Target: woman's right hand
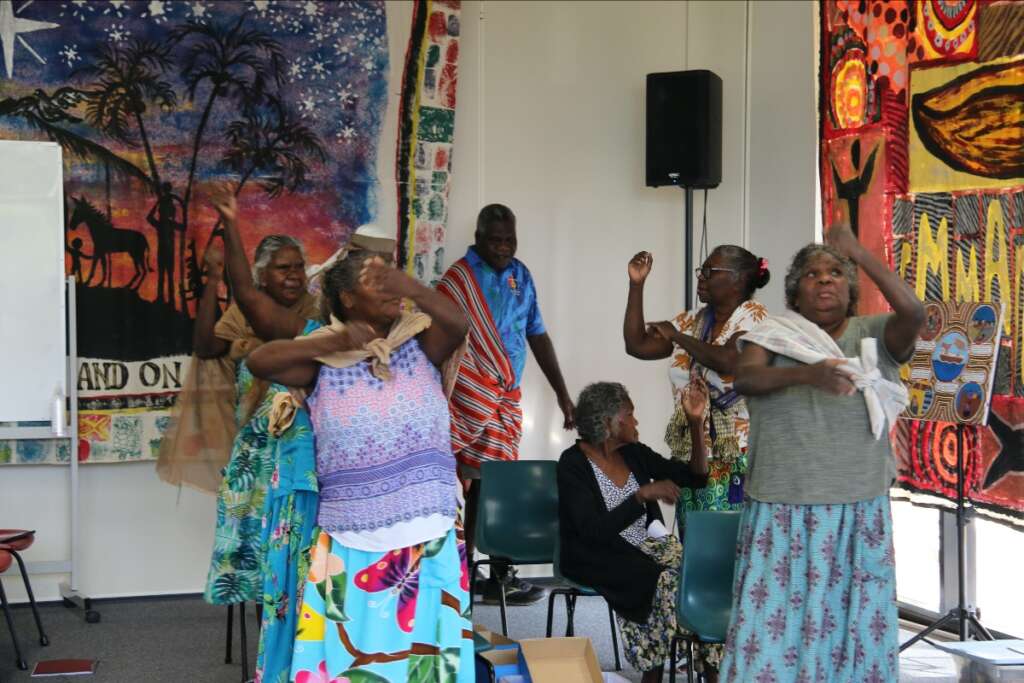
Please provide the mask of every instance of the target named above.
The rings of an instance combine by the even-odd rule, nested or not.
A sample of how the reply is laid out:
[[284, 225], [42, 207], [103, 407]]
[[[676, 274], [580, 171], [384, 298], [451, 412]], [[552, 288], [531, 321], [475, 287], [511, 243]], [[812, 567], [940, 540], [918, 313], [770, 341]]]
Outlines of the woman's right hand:
[[638, 285], [642, 285], [650, 273], [653, 265], [653, 257], [651, 253], [646, 251], [641, 251], [634, 256], [628, 263], [628, 273], [631, 284]]
[[222, 183], [217, 185], [209, 195], [209, 199], [212, 206], [219, 214], [224, 224], [230, 226], [234, 226], [238, 215], [237, 201], [234, 194], [226, 184]]
[[809, 378], [809, 384], [833, 395], [846, 396], [853, 395], [857, 390], [847, 370], [840, 367], [847, 361], [841, 359], [827, 359], [818, 363], [808, 366]]
[[679, 487], [673, 482], [669, 480], [653, 481], [640, 487], [636, 494], [637, 498], [643, 503], [651, 501], [661, 501], [666, 503], [673, 504], [677, 501], [679, 494]]

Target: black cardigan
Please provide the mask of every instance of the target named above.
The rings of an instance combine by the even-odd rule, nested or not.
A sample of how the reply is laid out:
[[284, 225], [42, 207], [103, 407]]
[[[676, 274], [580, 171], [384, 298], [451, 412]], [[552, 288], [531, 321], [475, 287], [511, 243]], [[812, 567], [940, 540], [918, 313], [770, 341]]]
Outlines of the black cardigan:
[[[617, 612], [631, 621], [644, 622], [649, 615], [658, 578], [663, 568], [650, 557], [624, 539], [619, 533], [643, 515], [647, 524], [656, 519], [663, 521], [657, 502], [639, 503], [634, 495], [612, 510], [607, 509], [595, 475], [587, 457], [577, 443], [562, 453], [557, 468], [560, 526], [560, 570], [564, 576], [597, 590]], [[624, 445], [619, 451], [640, 487], [654, 480], [670, 479], [680, 486], [699, 488], [706, 485], [707, 478], [692, 474], [687, 463], [667, 460], [642, 443]]]

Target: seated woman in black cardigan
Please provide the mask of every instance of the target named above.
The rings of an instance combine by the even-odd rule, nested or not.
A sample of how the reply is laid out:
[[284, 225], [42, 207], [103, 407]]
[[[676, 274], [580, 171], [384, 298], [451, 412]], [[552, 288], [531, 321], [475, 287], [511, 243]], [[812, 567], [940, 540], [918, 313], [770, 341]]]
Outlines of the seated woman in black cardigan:
[[[660, 681], [673, 637], [677, 634], [675, 607], [682, 545], [665, 529], [658, 502], [675, 503], [681, 486], [700, 488], [707, 484], [707, 455], [702, 437], [694, 439], [692, 459], [687, 463], [667, 460], [638, 441], [637, 422], [629, 395], [621, 384], [602, 382], [589, 385], [580, 394], [576, 408], [576, 424], [580, 439], [560, 456], [557, 473], [560, 512], [561, 572], [568, 578], [597, 590], [616, 611], [623, 638], [626, 658], [635, 669], [643, 672], [643, 682]], [[699, 384], [693, 383], [682, 399], [693, 434], [703, 434], [707, 399]]]

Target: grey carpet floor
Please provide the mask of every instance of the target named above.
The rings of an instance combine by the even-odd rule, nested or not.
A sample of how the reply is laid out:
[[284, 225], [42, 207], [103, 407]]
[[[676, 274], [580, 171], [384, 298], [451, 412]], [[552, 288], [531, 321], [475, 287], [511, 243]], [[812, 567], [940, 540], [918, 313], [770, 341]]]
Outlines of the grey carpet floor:
[[[41, 605], [42, 619], [51, 644], [41, 648], [30, 610], [24, 605], [12, 609], [23, 652], [30, 667], [40, 660], [60, 658], [89, 658], [99, 660], [96, 676], [31, 679], [28, 673], [17, 670], [6, 624], [0, 625], [0, 683], [26, 683], [34, 680], [77, 683], [240, 683], [241, 675], [237, 614], [234, 637], [234, 664], [224, 664], [226, 608], [209, 606], [198, 596], [128, 600], [97, 601], [93, 604], [103, 617], [99, 624], [86, 624], [81, 610], [64, 608], [59, 602]], [[920, 642], [901, 656], [901, 683], [952, 683], [958, 680], [950, 656]], [[614, 659], [606, 604], [600, 598], [580, 598], [576, 606], [575, 635], [590, 637], [604, 671], [614, 670]], [[516, 639], [544, 637], [546, 625], [547, 599], [530, 606], [509, 609], [509, 635]], [[498, 607], [476, 605], [475, 620], [478, 625], [501, 632]], [[251, 608], [247, 610], [251, 671], [255, 658], [257, 633], [255, 616]], [[565, 628], [564, 601], [556, 602], [554, 635], [563, 635]], [[634, 683], [641, 677], [622, 659], [622, 675]], [[901, 641], [911, 634], [901, 632]]]

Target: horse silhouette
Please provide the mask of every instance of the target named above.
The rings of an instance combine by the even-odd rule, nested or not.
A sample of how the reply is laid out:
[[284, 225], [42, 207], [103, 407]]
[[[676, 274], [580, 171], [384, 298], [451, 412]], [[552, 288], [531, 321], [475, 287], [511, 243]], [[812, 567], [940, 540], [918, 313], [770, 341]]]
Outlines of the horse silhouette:
[[138, 289], [148, 272], [152, 272], [152, 266], [148, 264], [149, 245], [144, 235], [136, 231], [114, 227], [110, 220], [90, 203], [84, 196], [72, 197], [74, 206], [69, 223], [69, 230], [74, 231], [83, 223], [89, 231], [93, 244], [93, 264], [85, 284], [91, 284], [98, 265], [102, 264], [101, 284], [111, 288], [112, 275], [111, 255], [115, 253], [127, 253], [132, 259], [135, 271], [127, 286], [128, 289]]

